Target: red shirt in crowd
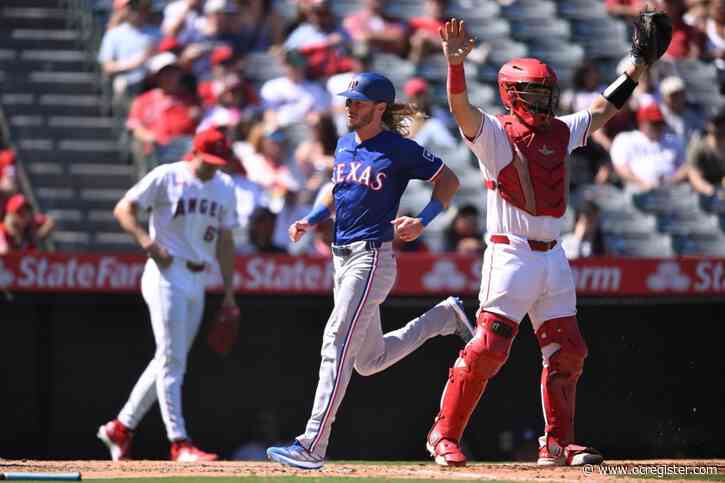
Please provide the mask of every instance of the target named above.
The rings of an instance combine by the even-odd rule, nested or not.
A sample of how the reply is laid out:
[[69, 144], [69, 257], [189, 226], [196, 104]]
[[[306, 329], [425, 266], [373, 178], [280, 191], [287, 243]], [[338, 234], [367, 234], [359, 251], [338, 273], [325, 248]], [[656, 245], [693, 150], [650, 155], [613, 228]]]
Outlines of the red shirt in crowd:
[[182, 96], [170, 95], [158, 88], [149, 91], [141, 95], [134, 100], [127, 122], [127, 127], [132, 130], [140, 126], [153, 132], [158, 143], [166, 144], [176, 137], [193, 135], [201, 115], [201, 108], [192, 96]]
[[34, 250], [37, 248], [36, 243], [37, 238], [36, 233], [38, 229], [46, 223], [47, 219], [46, 215], [37, 212], [33, 217], [32, 221], [27, 228], [21, 239], [17, 240], [10, 234], [4, 223], [0, 223], [0, 253], [5, 253], [21, 251]]
[[679, 21], [673, 21], [672, 39], [666, 55], [674, 59], [688, 58], [691, 54], [691, 49], [693, 45], [697, 46], [702, 53], [705, 43], [705, 38], [704, 34], [694, 27], [687, 24], [680, 19]]
[[[220, 90], [217, 86], [224, 81], [218, 80], [208, 80], [199, 83], [198, 90], [198, 94], [204, 106], [209, 107], [214, 106], [217, 102]], [[242, 87], [244, 92], [244, 96], [248, 105], [258, 105], [260, 102], [259, 97], [252, 84], [245, 79], [242, 79]]]
[[444, 21], [428, 17], [414, 17], [409, 20], [409, 26], [412, 31], [420, 30], [421, 29], [430, 33], [438, 35], [440, 28], [444, 25]]

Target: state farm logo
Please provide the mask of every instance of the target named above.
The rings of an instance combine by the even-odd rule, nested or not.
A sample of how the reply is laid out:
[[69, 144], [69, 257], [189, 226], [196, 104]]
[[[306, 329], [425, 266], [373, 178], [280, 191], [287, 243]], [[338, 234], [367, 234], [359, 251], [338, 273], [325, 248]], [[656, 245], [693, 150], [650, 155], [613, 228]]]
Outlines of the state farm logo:
[[433, 290], [440, 290], [445, 289], [456, 290], [460, 290], [466, 286], [466, 278], [464, 274], [459, 271], [455, 263], [449, 260], [438, 260], [433, 266], [432, 270], [423, 276], [423, 284], [426, 289]]
[[2, 260], [0, 260], [0, 288], [6, 288], [12, 285], [15, 279], [14, 273], [6, 269], [4, 265]]
[[653, 291], [664, 291], [668, 290], [677, 291], [685, 291], [689, 289], [691, 284], [691, 278], [681, 272], [679, 264], [675, 262], [663, 262], [658, 265], [656, 272], [648, 277], [646, 282], [649, 289]]

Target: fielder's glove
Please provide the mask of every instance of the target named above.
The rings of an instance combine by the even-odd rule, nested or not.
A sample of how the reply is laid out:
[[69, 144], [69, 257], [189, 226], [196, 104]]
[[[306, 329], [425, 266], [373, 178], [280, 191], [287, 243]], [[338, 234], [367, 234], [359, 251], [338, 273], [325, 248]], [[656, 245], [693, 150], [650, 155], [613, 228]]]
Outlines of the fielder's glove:
[[642, 11], [634, 25], [634, 29], [632, 41], [631, 54], [636, 63], [650, 66], [656, 62], [665, 52], [668, 48], [672, 37], [672, 23], [670, 18], [665, 12], [659, 11]]
[[207, 338], [207, 342], [211, 349], [223, 356], [228, 355], [237, 339], [239, 331], [239, 320], [240, 312], [237, 307], [222, 307], [217, 313], [214, 321]]

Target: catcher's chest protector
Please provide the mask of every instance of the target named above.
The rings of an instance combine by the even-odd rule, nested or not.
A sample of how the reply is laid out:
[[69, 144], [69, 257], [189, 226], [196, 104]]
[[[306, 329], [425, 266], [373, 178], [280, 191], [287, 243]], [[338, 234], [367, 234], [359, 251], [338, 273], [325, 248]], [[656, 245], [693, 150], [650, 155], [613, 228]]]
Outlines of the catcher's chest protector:
[[501, 170], [495, 182], [486, 181], [487, 188], [497, 189], [501, 197], [516, 207], [536, 216], [562, 217], [566, 210], [568, 187], [568, 173], [566, 163], [567, 151], [570, 135], [569, 126], [557, 119], [551, 119], [550, 129], [543, 133], [535, 133], [512, 115], [499, 115], [498, 118], [505, 130], [513, 151], [513, 161]]

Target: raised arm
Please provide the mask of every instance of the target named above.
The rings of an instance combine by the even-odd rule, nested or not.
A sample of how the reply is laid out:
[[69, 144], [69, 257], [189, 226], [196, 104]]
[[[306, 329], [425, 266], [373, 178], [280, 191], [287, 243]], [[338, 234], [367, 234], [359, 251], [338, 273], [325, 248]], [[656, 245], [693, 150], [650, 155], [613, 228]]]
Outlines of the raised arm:
[[443, 52], [448, 62], [448, 71], [447, 90], [450, 110], [464, 135], [471, 139], [475, 137], [479, 130], [484, 119], [480, 111], [470, 104], [466, 89], [464, 67], [463, 61], [475, 46], [475, 40], [467, 36], [463, 20], [450, 19], [439, 31], [441, 37]]
[[634, 27], [631, 52], [632, 65], [628, 66], [624, 73], [619, 77], [605, 90], [603, 94], [592, 103], [590, 110], [592, 117], [590, 132], [594, 132], [603, 126], [627, 101], [636, 87], [642, 73], [654, 64], [665, 52], [670, 44], [672, 33], [672, 27], [671, 20], [665, 12], [647, 11], [640, 12], [639, 17]]

